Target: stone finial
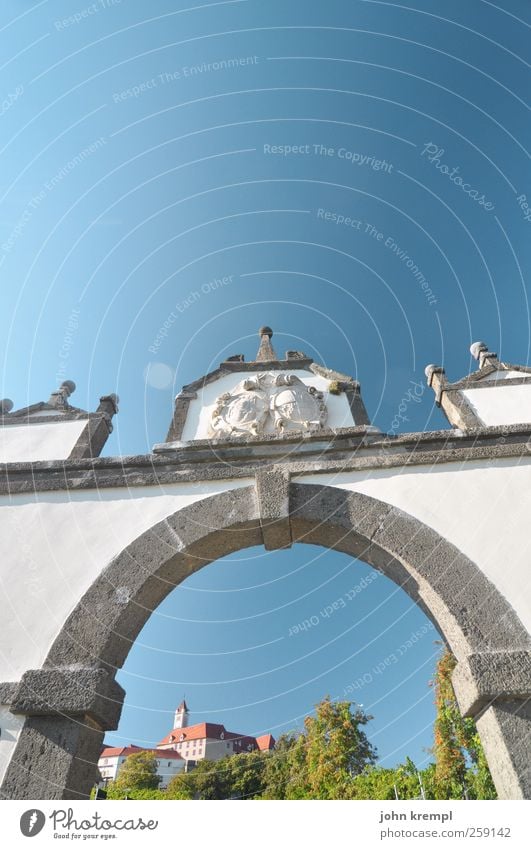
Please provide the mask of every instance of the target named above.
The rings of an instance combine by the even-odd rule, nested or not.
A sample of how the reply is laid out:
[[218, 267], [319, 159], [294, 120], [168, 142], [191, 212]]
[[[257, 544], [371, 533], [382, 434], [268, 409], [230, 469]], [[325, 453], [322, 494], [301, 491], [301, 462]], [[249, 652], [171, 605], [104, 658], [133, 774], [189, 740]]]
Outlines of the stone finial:
[[431, 386], [432, 384], [434, 375], [438, 374], [440, 375], [444, 375], [445, 371], [443, 367], [434, 365], [435, 364], [428, 364], [425, 369], [425, 377], [426, 375], [428, 385]]
[[105, 396], [101, 396], [99, 405], [97, 409], [97, 413], [103, 413], [108, 429], [108, 433], [111, 433], [113, 429], [112, 420], [113, 416], [118, 412], [119, 396], [113, 393]]
[[470, 347], [470, 353], [479, 363], [479, 367], [480, 369], [488, 365], [495, 365], [497, 361], [497, 354], [489, 351], [486, 343], [482, 341], [474, 342]]
[[424, 368], [428, 386], [432, 388], [435, 394], [435, 401], [438, 407], [441, 405], [442, 394], [447, 384], [447, 381], [445, 371], [443, 367], [431, 364]]
[[98, 407], [97, 412], [103, 412], [107, 414], [111, 417], [118, 412], [119, 396], [115, 393], [108, 395], [100, 397], [100, 402]]
[[489, 350], [485, 342], [481, 341], [478, 341], [471, 344], [470, 349], [471, 354], [474, 359], [479, 360], [480, 358], [480, 354]]
[[273, 332], [271, 328], [267, 326], [264, 326], [259, 329], [260, 343], [255, 362], [265, 362], [277, 360], [277, 356], [271, 343], [271, 339]]
[[14, 404], [11, 399], [7, 398], [0, 400], [0, 415], [5, 415], [9, 413], [13, 408]]
[[59, 389], [52, 393], [48, 402], [49, 405], [56, 407], [68, 407], [68, 399], [75, 390], [76, 386], [75, 381], [67, 380], [60, 385]]

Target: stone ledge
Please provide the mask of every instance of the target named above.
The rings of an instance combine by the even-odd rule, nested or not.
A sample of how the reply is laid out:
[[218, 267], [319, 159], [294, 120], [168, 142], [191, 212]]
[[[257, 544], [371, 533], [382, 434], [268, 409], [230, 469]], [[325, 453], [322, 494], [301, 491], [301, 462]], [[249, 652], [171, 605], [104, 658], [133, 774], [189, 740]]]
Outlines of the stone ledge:
[[104, 669], [79, 666], [32, 670], [26, 671], [18, 684], [2, 685], [13, 688], [10, 707], [12, 713], [30, 716], [85, 716], [94, 721], [101, 729], [111, 730], [117, 727], [125, 694], [123, 689]]
[[473, 654], [459, 661], [452, 675], [452, 682], [461, 712], [464, 716], [475, 717], [490, 704], [502, 700], [521, 700], [531, 698], [531, 650], [488, 652]]

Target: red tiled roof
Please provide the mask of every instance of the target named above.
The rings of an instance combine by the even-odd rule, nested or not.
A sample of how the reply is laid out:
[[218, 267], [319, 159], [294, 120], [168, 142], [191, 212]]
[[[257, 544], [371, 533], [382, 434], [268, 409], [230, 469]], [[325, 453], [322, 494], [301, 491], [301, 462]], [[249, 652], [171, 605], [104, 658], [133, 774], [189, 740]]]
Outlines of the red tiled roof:
[[130, 744], [129, 746], [119, 747], [107, 747], [102, 750], [100, 757], [109, 757], [126, 756], [138, 752], [142, 751], [144, 750], [140, 747]]
[[[157, 744], [159, 746], [177, 742], [181, 742], [181, 734], [183, 741], [209, 738], [212, 739], [228, 739], [231, 732], [227, 732], [222, 724], [208, 723], [200, 723], [195, 725], [187, 727], [173, 729], [170, 733]], [[220, 738], [223, 732], [225, 738]]]
[[210, 723], [206, 722], [183, 728], [175, 728], [164, 738], [157, 744], [158, 746], [169, 745], [181, 742], [208, 739], [215, 740], [238, 741], [237, 749], [246, 749], [248, 746], [257, 747], [256, 738], [238, 733], [227, 731], [222, 724]]
[[122, 747], [108, 747], [103, 749], [99, 758], [126, 757], [132, 754], [145, 751], [150, 752], [164, 759], [168, 758], [173, 759], [182, 759], [180, 754], [172, 750], [163, 750], [139, 747], [132, 744], [128, 746]]
[[256, 743], [260, 751], [264, 751], [273, 749], [275, 745], [275, 738], [270, 734], [266, 734], [256, 738]]

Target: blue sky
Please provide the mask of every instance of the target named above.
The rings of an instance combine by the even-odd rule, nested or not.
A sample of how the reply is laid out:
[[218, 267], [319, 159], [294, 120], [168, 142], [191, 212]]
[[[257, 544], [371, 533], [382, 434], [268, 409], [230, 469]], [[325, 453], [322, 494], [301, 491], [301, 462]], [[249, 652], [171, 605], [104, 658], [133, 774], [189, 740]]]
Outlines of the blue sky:
[[[0, 394], [20, 406], [47, 398], [60, 376], [76, 380], [75, 405], [94, 410], [101, 394], [119, 392], [122, 407], [105, 454], [145, 453], [166, 435], [176, 391], [232, 353], [255, 354], [259, 325], [271, 324], [277, 349], [300, 348], [322, 363], [359, 378], [372, 422], [390, 432], [402, 398], [420, 382], [427, 363], [443, 364], [453, 379], [471, 370], [469, 343], [482, 338], [508, 362], [529, 361], [528, 269], [530, 264], [529, 103], [529, 4], [523, 0], [416, 1], [414, 5], [364, 0], [185, 3], [162, 0], [150, 5], [123, 0], [24, 3], [4, 0], [1, 7], [0, 340], [3, 350]], [[289, 628], [344, 595], [370, 569], [341, 555], [301, 547], [277, 555], [252, 550], [207, 568], [161, 605], [140, 638], [153, 649], [135, 647], [120, 677], [130, 694], [117, 739], [155, 740], [167, 730], [170, 713], [185, 691], [196, 720], [209, 717], [248, 732], [293, 727], [325, 692], [337, 696], [426, 624], [405, 595], [381, 578], [352, 602], [308, 632], [289, 639]], [[435, 635], [428, 631], [402, 658], [364, 687], [358, 698], [374, 715], [374, 739], [388, 763], [410, 754], [421, 762], [431, 741], [432, 695], [426, 685], [432, 673]], [[407, 411], [400, 432], [446, 427], [428, 390]], [[178, 315], [160, 346], [153, 343], [172, 310]], [[410, 258], [430, 285], [430, 299], [406, 263]]]

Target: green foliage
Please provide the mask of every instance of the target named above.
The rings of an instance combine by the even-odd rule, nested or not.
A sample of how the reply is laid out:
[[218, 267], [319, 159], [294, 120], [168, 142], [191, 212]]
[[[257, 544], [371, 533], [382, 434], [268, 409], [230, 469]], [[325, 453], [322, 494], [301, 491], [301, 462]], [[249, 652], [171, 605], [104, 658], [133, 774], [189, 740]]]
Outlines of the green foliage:
[[315, 716], [306, 717], [304, 734], [296, 735], [285, 735], [280, 738], [274, 751], [267, 754], [264, 775], [264, 788], [261, 798], [268, 799], [346, 799], [351, 797], [350, 792], [353, 777], [375, 762], [377, 754], [361, 727], [372, 719], [359, 708], [352, 710], [350, 702], [333, 702], [327, 697], [316, 706]]
[[343, 390], [342, 384], [338, 380], [334, 380], [329, 383], [328, 390], [330, 394], [335, 395], [340, 395]]
[[316, 715], [305, 718], [306, 779], [308, 792], [304, 798], [319, 799], [342, 799], [349, 798], [352, 778], [362, 772], [364, 768], [376, 762], [376, 751], [361, 728], [371, 720], [360, 707], [353, 710], [349, 701], [333, 702], [327, 697], [316, 706]]
[[115, 781], [111, 781], [106, 785], [107, 799], [112, 800], [122, 800], [126, 797], [133, 800], [163, 800], [167, 798], [165, 791], [156, 789], [140, 789], [133, 787], [123, 788]]
[[261, 798], [266, 799], [280, 799], [295, 798], [291, 795], [297, 782], [297, 777], [302, 767], [303, 758], [300, 751], [295, 751], [299, 735], [289, 734], [283, 734], [279, 738], [273, 751], [265, 753], [264, 760], [263, 786]]
[[434, 684], [437, 713], [435, 724], [435, 737], [434, 752], [435, 758], [434, 799], [493, 799], [497, 798], [495, 789], [477, 731], [474, 720], [461, 717], [451, 682], [451, 676], [456, 664], [455, 658], [449, 651], [445, 651], [439, 660]]
[[413, 762], [408, 757], [405, 763], [393, 768], [369, 767], [356, 777], [352, 783], [350, 799], [374, 799], [384, 800], [403, 799], [414, 799], [421, 796], [421, 788], [418, 772]]
[[225, 778], [230, 794], [227, 798], [238, 799], [250, 799], [259, 796], [263, 789], [263, 779], [266, 760], [261, 752], [253, 752], [248, 754], [244, 753], [224, 759], [226, 761], [225, 768]]
[[205, 760], [199, 761], [197, 765], [192, 771], [175, 776], [168, 785], [167, 791], [167, 798], [176, 799], [200, 799], [204, 800], [227, 799], [243, 799], [254, 798], [260, 794], [263, 788], [262, 777], [265, 765], [265, 760], [261, 752], [254, 752], [225, 757], [215, 762]]
[[142, 791], [152, 791], [157, 790], [161, 779], [157, 774], [157, 761], [153, 752], [143, 751], [128, 756], [120, 768], [116, 780], [107, 785], [108, 798], [124, 798], [124, 796], [132, 796], [133, 792]]
[[303, 734], [287, 734], [280, 737], [272, 752], [256, 752], [227, 757], [215, 762], [200, 761], [191, 772], [175, 776], [168, 786], [167, 799], [309, 799], [313, 798], [326, 799], [349, 798], [349, 787], [353, 776], [375, 761], [376, 755], [362, 728], [370, 719], [361, 709], [351, 710], [350, 702], [333, 702], [327, 697], [316, 708], [315, 716], [306, 718]]
[[434, 763], [419, 771], [410, 759], [392, 769], [376, 766], [376, 751], [367, 738], [364, 727], [372, 718], [359, 707], [347, 701], [332, 702], [328, 696], [316, 706], [315, 714], [305, 719], [303, 732], [281, 735], [273, 751], [233, 755], [214, 761], [200, 760], [192, 771], [174, 776], [166, 791], [159, 790], [155, 756], [150, 751], [131, 755], [121, 768], [116, 781], [107, 784], [108, 799], [121, 799], [125, 796], [134, 799], [324, 799], [420, 799], [423, 792], [426, 799], [496, 799], [496, 793], [474, 722], [461, 717], [451, 683], [455, 659], [446, 651], [438, 663], [434, 684], [437, 712], [435, 726]]

